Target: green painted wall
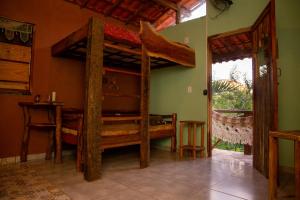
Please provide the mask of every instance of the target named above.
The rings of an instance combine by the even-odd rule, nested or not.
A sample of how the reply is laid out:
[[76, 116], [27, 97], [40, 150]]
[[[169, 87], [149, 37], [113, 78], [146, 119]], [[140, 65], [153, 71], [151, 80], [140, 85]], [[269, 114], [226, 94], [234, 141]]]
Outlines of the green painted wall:
[[[299, 46], [300, 42], [299, 36], [300, 32], [300, 22], [299, 24], [300, 15], [299, 11], [300, 5], [300, 1], [290, 0], [276, 0], [276, 21], [279, 52], [278, 66], [282, 69], [282, 75], [279, 79], [279, 128], [285, 130], [300, 129], [300, 117], [298, 117], [300, 112], [300, 105], [298, 102], [300, 98], [300, 93], [296, 92], [300, 90], [300, 85], [297, 80], [300, 70], [299, 62], [296, 57], [299, 54], [300, 50]], [[239, 0], [233, 0], [234, 3], [229, 10], [226, 11], [215, 19], [214, 17], [218, 13], [208, 1], [207, 8], [207, 31], [209, 36], [220, 33], [239, 29], [240, 28], [248, 27], [252, 25], [263, 10], [269, 1], [270, 0], [255, 0], [251, 1]], [[280, 141], [280, 165], [285, 166], [293, 166], [293, 151], [294, 151], [292, 143], [288, 141]]]
[[[150, 109], [152, 113], [165, 113], [178, 112], [179, 120], [184, 119], [188, 119], [207, 120], [207, 97], [202, 95], [202, 90], [206, 88], [206, 31], [208, 36], [220, 33], [236, 30], [242, 28], [251, 26], [270, 0], [254, 0], [250, 1], [240, 0], [234, 0], [232, 7], [216, 18], [213, 18], [217, 13], [208, 0], [207, 7], [207, 17], [184, 23], [164, 30], [163, 34], [169, 38], [178, 41], [183, 42], [185, 36], [190, 37], [190, 45], [196, 49], [197, 68], [193, 69], [184, 69], [179, 67], [152, 71], [151, 78], [151, 101]], [[292, 0], [276, 0], [276, 21], [279, 53], [278, 66], [282, 71], [282, 75], [279, 79], [279, 128], [285, 130], [291, 130], [300, 129], [300, 105], [298, 102], [300, 98], [300, 85], [297, 81], [300, 74], [300, 65], [297, 57], [300, 51], [300, 37], [300, 22], [299, 24], [300, 14], [297, 8], [300, 8], [300, 1]], [[293, 166], [293, 162], [294, 151], [292, 143], [288, 141], [280, 141], [280, 164], [284, 166]], [[193, 88], [193, 93], [187, 94], [187, 88], [190, 84]], [[169, 146], [169, 142], [162, 142], [158, 144], [164, 146]]]
[[250, 27], [255, 22], [257, 18], [266, 6], [269, 0], [233, 0], [233, 4], [230, 9], [225, 11], [217, 17], [216, 16], [221, 12], [214, 8], [210, 1], [207, 1], [207, 26], [208, 30], [207, 31], [209, 36], [214, 35], [220, 33], [236, 30], [241, 28]]
[[[177, 67], [172, 67], [164, 69], [160, 69], [151, 71], [150, 106], [150, 113], [167, 114], [175, 112], [178, 114], [178, 120], [198, 120], [207, 121], [207, 96], [202, 95], [202, 92], [206, 87], [206, 22], [205, 18], [200, 18], [171, 27], [162, 31], [162, 34], [173, 41], [183, 42], [185, 37], [189, 37], [189, 45], [196, 50], [196, 68], [188, 69], [179, 66]], [[162, 147], [170, 146], [169, 140], [161, 141], [158, 144]], [[187, 87], [192, 85], [192, 93], [187, 93]], [[179, 135], [177, 130], [177, 136]]]
[[[300, 98], [300, 82], [299, 84], [300, 66], [299, 60], [300, 50], [300, 22], [299, 24], [300, 14], [299, 10], [300, 6], [300, 1], [296, 0], [276, 0], [276, 22], [278, 42], [279, 52], [278, 67], [280, 67], [282, 71], [282, 75], [279, 79], [279, 128], [285, 130], [291, 130], [300, 129], [300, 106], [299, 102]], [[288, 141], [280, 141], [280, 164], [286, 166], [293, 166], [293, 158], [294, 152], [293, 143]]]

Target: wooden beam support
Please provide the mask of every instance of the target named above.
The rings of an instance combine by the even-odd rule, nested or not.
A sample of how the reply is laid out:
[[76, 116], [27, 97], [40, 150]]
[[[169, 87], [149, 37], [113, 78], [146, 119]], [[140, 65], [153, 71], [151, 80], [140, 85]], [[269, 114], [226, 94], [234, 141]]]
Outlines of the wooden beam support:
[[116, 0], [116, 2], [103, 14], [106, 16], [112, 15], [110, 14], [124, 1], [122, 0]]
[[94, 17], [89, 20], [88, 29], [88, 35], [87, 52], [85, 74], [85, 83], [84, 114], [84, 128], [83, 132], [84, 136], [84, 149], [85, 157], [84, 176], [87, 181], [92, 181], [100, 178], [101, 162], [101, 153], [100, 146], [101, 138], [100, 136], [102, 124], [101, 126], [102, 96], [102, 81], [103, 59], [104, 30], [101, 21]]
[[144, 46], [142, 46], [142, 54], [141, 85], [141, 103], [140, 107], [142, 119], [141, 122], [141, 135], [140, 156], [140, 167], [143, 168], [147, 167], [149, 165], [150, 155], [150, 143], [149, 122], [149, 99], [150, 83], [149, 78], [150, 80], [150, 58]]

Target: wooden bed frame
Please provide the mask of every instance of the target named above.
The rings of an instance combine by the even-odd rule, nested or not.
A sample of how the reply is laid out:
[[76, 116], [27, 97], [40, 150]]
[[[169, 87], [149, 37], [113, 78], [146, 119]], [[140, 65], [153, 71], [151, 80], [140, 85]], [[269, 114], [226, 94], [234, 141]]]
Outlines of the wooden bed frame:
[[[86, 60], [85, 70], [84, 123], [83, 133], [84, 143], [84, 175], [86, 180], [91, 181], [100, 178], [101, 166], [101, 153], [102, 149], [123, 145], [140, 144], [140, 167], [143, 168], [149, 166], [150, 150], [150, 138], [172, 137], [172, 149], [175, 150], [176, 146], [176, 115], [172, 115], [172, 122], [173, 130], [169, 131], [160, 130], [152, 131], [149, 125], [149, 103], [150, 69], [155, 69], [172, 66], [181, 65], [190, 68], [195, 67], [195, 54], [194, 50], [184, 45], [169, 41], [155, 32], [148, 23], [141, 22], [140, 44], [124, 38], [116, 37], [106, 34], [106, 29], [99, 19], [94, 17], [90, 19], [88, 24], [60, 41], [52, 46], [52, 56], [65, 57]], [[119, 73], [130, 76], [135, 76], [139, 78], [139, 94], [130, 95], [126, 94], [107, 94], [103, 88], [105, 82], [103, 75], [107, 72], [112, 72]], [[127, 115], [126, 112], [120, 114], [114, 110], [118, 115], [105, 116], [106, 108], [105, 99], [110, 98], [124, 98], [126, 97], [134, 97], [136, 104], [134, 109], [129, 111], [135, 111], [133, 115]], [[107, 137], [103, 135], [105, 124], [122, 123], [126, 121], [131, 121], [139, 124], [139, 129], [138, 134], [114, 137], [113, 136]], [[59, 146], [61, 143], [61, 137], [57, 136], [56, 141]], [[171, 116], [169, 115], [164, 117], [170, 118]]]

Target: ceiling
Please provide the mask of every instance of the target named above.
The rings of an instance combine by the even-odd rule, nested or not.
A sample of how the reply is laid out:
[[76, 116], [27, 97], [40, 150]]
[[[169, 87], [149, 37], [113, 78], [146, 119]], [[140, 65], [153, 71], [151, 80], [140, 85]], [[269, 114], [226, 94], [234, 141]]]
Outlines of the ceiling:
[[221, 34], [216, 36], [212, 36], [208, 38], [209, 45], [212, 53], [212, 61], [213, 63], [222, 62], [226, 62], [232, 60], [242, 59], [244, 58], [251, 57], [252, 55], [252, 33], [250, 29], [246, 29], [246, 30], [239, 31], [236, 33], [232, 33], [228, 35]]
[[179, 8], [182, 17], [190, 15], [191, 11], [201, 5], [206, 1], [204, 0], [64, 0], [70, 2], [76, 4], [82, 8], [90, 9], [107, 17], [111, 17], [123, 22], [125, 24], [130, 24], [134, 25], [138, 27], [140, 20], [149, 21], [158, 31], [173, 24], [175, 24], [176, 18], [176, 13]]

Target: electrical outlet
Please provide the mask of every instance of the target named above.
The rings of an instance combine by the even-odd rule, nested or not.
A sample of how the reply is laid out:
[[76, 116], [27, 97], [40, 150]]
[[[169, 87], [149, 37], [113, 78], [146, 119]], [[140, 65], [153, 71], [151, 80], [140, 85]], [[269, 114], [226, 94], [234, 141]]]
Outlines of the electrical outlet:
[[184, 37], [184, 44], [189, 44], [190, 41], [188, 36]]

